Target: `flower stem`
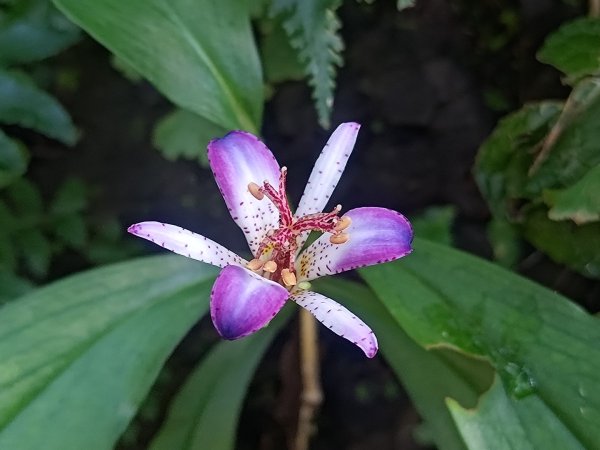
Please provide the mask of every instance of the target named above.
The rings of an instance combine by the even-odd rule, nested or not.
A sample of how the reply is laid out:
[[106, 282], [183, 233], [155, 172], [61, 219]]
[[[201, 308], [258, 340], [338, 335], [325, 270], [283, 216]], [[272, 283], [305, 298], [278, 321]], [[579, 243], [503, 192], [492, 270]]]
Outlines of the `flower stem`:
[[320, 381], [320, 365], [318, 347], [318, 332], [316, 320], [307, 310], [301, 308], [299, 317], [300, 327], [300, 366], [302, 381], [302, 389], [300, 401], [300, 405], [295, 443], [295, 450], [308, 450], [313, 427], [313, 419], [316, 412], [322, 401], [322, 391]]

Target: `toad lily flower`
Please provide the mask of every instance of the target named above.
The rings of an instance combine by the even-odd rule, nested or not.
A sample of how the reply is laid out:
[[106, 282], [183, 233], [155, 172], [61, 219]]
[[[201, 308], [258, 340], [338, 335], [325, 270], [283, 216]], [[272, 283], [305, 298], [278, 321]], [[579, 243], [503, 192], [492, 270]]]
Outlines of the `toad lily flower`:
[[[366, 207], [351, 210], [340, 217], [341, 205], [328, 212], [322, 212], [340, 178], [355, 143], [359, 128], [357, 123], [344, 123], [336, 129], [317, 160], [295, 214], [291, 213], [286, 194], [287, 167], [280, 168], [272, 153], [258, 138], [246, 132], [234, 131], [222, 138], [211, 141], [208, 146], [208, 157], [214, 176], [233, 219], [245, 234], [253, 259], [248, 261], [209, 239], [177, 226], [156, 222], [144, 222], [132, 225], [128, 230], [132, 234], [151, 241], [173, 252], [222, 268], [212, 290], [210, 304], [211, 317], [218, 332], [224, 339], [237, 339], [253, 333], [268, 324], [289, 299], [308, 310], [329, 329], [360, 347], [368, 357], [374, 357], [378, 348], [377, 340], [371, 329], [344, 307], [333, 300], [310, 290], [310, 281], [319, 277], [397, 259], [411, 252], [412, 228], [407, 219], [399, 213], [384, 208]], [[311, 230], [323, 233], [317, 240], [301, 251]]]

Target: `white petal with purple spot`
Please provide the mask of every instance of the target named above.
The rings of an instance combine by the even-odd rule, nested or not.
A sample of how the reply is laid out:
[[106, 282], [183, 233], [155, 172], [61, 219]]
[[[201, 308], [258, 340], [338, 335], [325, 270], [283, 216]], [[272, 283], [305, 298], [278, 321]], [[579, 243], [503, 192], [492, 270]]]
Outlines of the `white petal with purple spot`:
[[296, 217], [316, 213], [322, 212], [325, 207], [345, 168], [348, 159], [353, 149], [360, 126], [359, 124], [350, 122], [339, 125], [330, 138], [318, 158], [312, 171], [296, 211]]
[[208, 146], [208, 157], [213, 174], [233, 219], [244, 233], [253, 255], [256, 255], [257, 250], [267, 231], [278, 226], [279, 213], [269, 199], [257, 200], [248, 190], [248, 186], [251, 181], [261, 186], [265, 180], [274, 186], [278, 186], [280, 171], [279, 165], [269, 149], [256, 137], [249, 133], [238, 131], [234, 131], [219, 139], [211, 141]]
[[157, 222], [150, 221], [135, 224], [128, 227], [128, 232], [139, 237], [149, 240], [162, 247], [175, 253], [210, 264], [220, 267], [224, 267], [232, 264], [245, 265], [246, 261], [242, 258], [219, 244], [201, 235], [197, 234], [178, 226]]
[[310, 291], [301, 291], [298, 293], [294, 293], [291, 298], [295, 302], [309, 311], [324, 325], [338, 335], [350, 341], [362, 349], [366, 356], [370, 358], [374, 357], [378, 349], [378, 342], [372, 330], [361, 320], [346, 308], [333, 300], [318, 293]]
[[413, 234], [411, 225], [403, 215], [389, 209], [374, 207], [366, 207], [350, 210], [343, 216], [351, 219], [351, 225], [345, 230], [349, 235], [349, 240], [342, 244], [332, 244], [329, 240], [331, 235], [326, 233], [304, 250], [296, 262], [298, 281], [308, 281], [326, 275], [330, 275], [357, 268], [391, 261], [406, 255], [412, 251], [411, 245]]
[[247, 269], [237, 266], [227, 266], [219, 274], [212, 289], [210, 306], [211, 316], [214, 326], [223, 338], [233, 340], [252, 334], [267, 325], [283, 306], [289, 297], [289, 292], [282, 286], [264, 278]]

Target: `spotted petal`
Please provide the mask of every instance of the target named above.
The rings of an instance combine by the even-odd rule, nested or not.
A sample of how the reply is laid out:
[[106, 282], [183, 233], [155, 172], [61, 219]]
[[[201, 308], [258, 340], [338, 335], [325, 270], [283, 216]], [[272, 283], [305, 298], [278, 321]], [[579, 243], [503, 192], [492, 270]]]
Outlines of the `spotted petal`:
[[223, 338], [232, 340], [244, 337], [255, 332], [268, 324], [284, 305], [289, 296], [289, 292], [283, 287], [256, 274], [245, 268], [231, 265], [224, 268], [218, 276], [212, 289], [210, 307], [213, 324]]
[[331, 299], [315, 292], [309, 291], [302, 291], [292, 296], [292, 300], [312, 313], [318, 320], [335, 333], [353, 343], [363, 350], [367, 357], [372, 358], [377, 353], [378, 347], [377, 340], [372, 330], [361, 320], [343, 306]]
[[391, 261], [404, 256], [412, 251], [411, 245], [413, 234], [411, 225], [403, 215], [389, 209], [374, 207], [364, 207], [348, 211], [345, 215], [352, 220], [351, 225], [345, 230], [349, 235], [349, 240], [343, 244], [333, 244], [329, 242], [330, 235], [326, 233], [320, 237], [299, 256], [299, 281], [311, 280], [325, 275], [329, 275], [357, 268]]
[[277, 188], [279, 180], [280, 169], [278, 164], [271, 152], [260, 140], [250, 133], [239, 131], [234, 131], [219, 139], [211, 141], [208, 146], [208, 157], [213, 174], [233, 219], [243, 231], [245, 235], [253, 255], [256, 255], [257, 250], [267, 231], [277, 226], [279, 214], [271, 202], [266, 199], [259, 201], [248, 192], [248, 185], [251, 181], [261, 186], [265, 180]]
[[245, 260], [219, 244], [203, 236], [192, 232], [178, 226], [157, 222], [150, 221], [135, 224], [128, 227], [128, 232], [139, 237], [149, 240], [175, 253], [210, 264], [220, 267], [224, 267], [231, 264], [243, 265], [247, 264]]
[[344, 170], [348, 159], [353, 149], [360, 126], [359, 124], [351, 122], [340, 124], [333, 133], [322, 151], [314, 166], [299, 204], [296, 213], [296, 217], [300, 217], [304, 215], [322, 212], [326, 205]]

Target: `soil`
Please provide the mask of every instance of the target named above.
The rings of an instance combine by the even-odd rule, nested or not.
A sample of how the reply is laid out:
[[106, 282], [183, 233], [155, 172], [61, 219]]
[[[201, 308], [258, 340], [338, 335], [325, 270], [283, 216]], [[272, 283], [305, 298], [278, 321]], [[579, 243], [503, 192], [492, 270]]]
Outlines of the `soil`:
[[[582, 12], [572, 6], [551, 0], [493, 1], [420, 1], [415, 9], [398, 14], [393, 2], [380, 0], [371, 5], [346, 1], [340, 11], [346, 48], [344, 66], [339, 72], [332, 124], [350, 120], [363, 124], [355, 150], [332, 200], [348, 209], [372, 204], [414, 215], [433, 205], [455, 205], [458, 215], [453, 231], [457, 246], [484, 257], [491, 257], [485, 229], [490, 213], [470, 174], [478, 148], [500, 116], [529, 100], [565, 96], [558, 73], [536, 62], [534, 55], [544, 36], [561, 22]], [[245, 251], [245, 240], [230, 218], [209, 171], [190, 161], [166, 162], [151, 144], [152, 129], [157, 119], [169, 111], [171, 107], [148, 83], [131, 84], [110, 66], [108, 53], [88, 38], [57, 60], [59, 65], [70, 68], [78, 77], [78, 90], [58, 93], [84, 134], [78, 147], [68, 150], [43, 140], [32, 142], [34, 157], [32, 175], [47, 193], [73, 173], [95, 188], [94, 211], [118, 216], [124, 224], [150, 219], [173, 223], [195, 230], [235, 250]], [[317, 423], [318, 430], [312, 449], [386, 450], [430, 448], [419, 429], [419, 416], [383, 359], [367, 360], [348, 343], [323, 330], [321, 337], [323, 383], [325, 398]], [[238, 449], [284, 449], [298, 387], [297, 379], [295, 326], [291, 326], [279, 337], [262, 362], [253, 381], [240, 419]], [[289, 168], [289, 193], [292, 200], [300, 197], [313, 164], [330, 132], [319, 127], [307, 85], [300, 82], [283, 83], [266, 105], [263, 137], [278, 159]], [[165, 376], [158, 381], [151, 399], [164, 407], [216, 336], [205, 320], [193, 329], [168, 362]], [[529, 249], [521, 272], [569, 295], [591, 310], [600, 310], [599, 286], [561, 268]], [[118, 447], [124, 449], [144, 448], [164, 416], [146, 407]], [[513, 11], [516, 23], [501, 18], [506, 11]], [[64, 271], [57, 267], [53, 275], [59, 277]], [[161, 251], [148, 245], [147, 252]]]

